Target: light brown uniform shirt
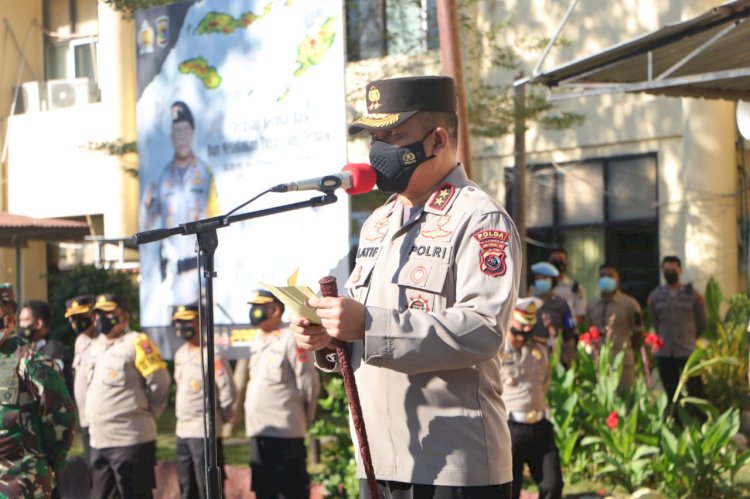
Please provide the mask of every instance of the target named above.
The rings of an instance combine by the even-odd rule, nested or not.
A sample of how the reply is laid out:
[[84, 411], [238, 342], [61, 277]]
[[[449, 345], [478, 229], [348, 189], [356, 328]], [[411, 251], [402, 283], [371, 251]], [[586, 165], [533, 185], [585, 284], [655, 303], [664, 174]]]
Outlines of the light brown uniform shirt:
[[[600, 331], [613, 345], [612, 352], [614, 356], [621, 351], [625, 350], [623, 365], [627, 367], [635, 365], [631, 339], [635, 336], [640, 336], [642, 329], [641, 307], [633, 297], [618, 290], [612, 297], [600, 297], [588, 304], [586, 317], [588, 326], [597, 326]], [[606, 327], [611, 323], [611, 331]]]
[[261, 331], [256, 334], [250, 346], [249, 379], [245, 401], [246, 432], [249, 437], [302, 438], [314, 419], [320, 387], [319, 375], [315, 369], [312, 356], [305, 351], [298, 350], [293, 334], [288, 329], [282, 329], [266, 336]]
[[74, 371], [74, 396], [78, 410], [80, 426], [84, 428], [88, 427], [88, 421], [85, 415], [86, 396], [87, 386], [87, 375], [85, 367], [94, 339], [85, 334], [79, 334], [76, 338], [74, 346], [74, 357], [72, 366]]
[[92, 448], [102, 448], [128, 446], [156, 440], [156, 419], [166, 406], [171, 379], [157, 347], [144, 333], [128, 332], [111, 341], [101, 334], [94, 340], [87, 365], [89, 383], [86, 398], [86, 414], [89, 424]]
[[[204, 415], [204, 405], [203, 370], [201, 366], [201, 348], [185, 342], [176, 352], [174, 360], [175, 364], [174, 374], [176, 386], [176, 435], [180, 438], [204, 438], [205, 434]], [[214, 363], [205, 367], [214, 369], [214, 374], [216, 387], [216, 428], [220, 428], [233, 417], [233, 408], [236, 392], [230, 364], [217, 353]]]
[[508, 412], [515, 412], [544, 411], [547, 407], [546, 396], [549, 383], [549, 362], [546, 343], [530, 339], [519, 350], [507, 342], [501, 354], [502, 364], [503, 392], [502, 396]]
[[[451, 486], [476, 486], [506, 483], [512, 481], [511, 444], [502, 392], [500, 352], [517, 296], [520, 274], [520, 245], [516, 228], [503, 207], [467, 179], [463, 166], [458, 166], [439, 184], [423, 208], [402, 224], [404, 207], [395, 196], [370, 216], [362, 228], [356, 265], [346, 285], [352, 296], [365, 305], [365, 340], [352, 343], [352, 360], [377, 479]], [[334, 358], [317, 351], [316, 358], [321, 369], [337, 369]], [[364, 470], [357, 453], [357, 476], [364, 478]]]

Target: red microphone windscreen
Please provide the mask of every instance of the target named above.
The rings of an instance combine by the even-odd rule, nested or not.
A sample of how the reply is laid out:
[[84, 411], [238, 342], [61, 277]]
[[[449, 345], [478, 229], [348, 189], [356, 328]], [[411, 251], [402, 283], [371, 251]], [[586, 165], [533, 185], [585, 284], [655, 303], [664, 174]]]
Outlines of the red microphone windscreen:
[[353, 195], [363, 194], [372, 190], [376, 183], [376, 172], [369, 164], [361, 163], [352, 163], [343, 167], [342, 171], [350, 173], [352, 180], [352, 186], [344, 191], [348, 194]]

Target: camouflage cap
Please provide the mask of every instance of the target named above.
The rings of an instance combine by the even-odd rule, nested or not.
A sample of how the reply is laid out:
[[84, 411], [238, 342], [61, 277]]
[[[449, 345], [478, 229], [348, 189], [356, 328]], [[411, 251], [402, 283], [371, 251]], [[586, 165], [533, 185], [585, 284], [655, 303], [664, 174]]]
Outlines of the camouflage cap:
[[0, 285], [0, 302], [11, 302], [16, 303], [16, 297], [13, 288], [12, 284], [3, 281]]
[[101, 294], [96, 296], [96, 300], [94, 306], [94, 310], [98, 311], [109, 312], [114, 311], [117, 307], [127, 311], [128, 307], [127, 300], [122, 296], [111, 294]]
[[66, 309], [64, 317], [68, 318], [73, 315], [90, 313], [92, 311], [94, 303], [94, 295], [80, 295], [66, 301]]
[[191, 321], [195, 319], [199, 316], [199, 308], [198, 304], [191, 304], [187, 305], [181, 305], [173, 307], [172, 321], [176, 321], [180, 320], [185, 321]]

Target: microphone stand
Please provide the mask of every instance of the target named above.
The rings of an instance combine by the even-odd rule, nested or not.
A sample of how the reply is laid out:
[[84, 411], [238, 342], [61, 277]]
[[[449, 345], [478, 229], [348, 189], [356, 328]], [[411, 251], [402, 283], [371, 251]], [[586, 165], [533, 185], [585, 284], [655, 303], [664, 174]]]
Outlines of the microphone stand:
[[309, 207], [317, 207], [335, 203], [337, 199], [332, 190], [324, 190], [324, 196], [318, 196], [305, 201], [236, 215], [212, 217], [165, 229], [158, 229], [136, 233], [131, 240], [138, 245], [158, 241], [177, 234], [183, 235], [196, 234], [199, 258], [199, 280], [202, 271], [206, 281], [206, 354], [209, 360], [209, 365], [207, 369], [208, 429], [204, 438], [204, 448], [208, 449], [206, 462], [208, 498], [217, 499], [223, 496], [217, 457], [215, 398], [215, 374], [212, 368], [214, 355], [213, 279], [217, 276], [214, 265], [214, 256], [218, 243], [217, 230], [236, 222]]

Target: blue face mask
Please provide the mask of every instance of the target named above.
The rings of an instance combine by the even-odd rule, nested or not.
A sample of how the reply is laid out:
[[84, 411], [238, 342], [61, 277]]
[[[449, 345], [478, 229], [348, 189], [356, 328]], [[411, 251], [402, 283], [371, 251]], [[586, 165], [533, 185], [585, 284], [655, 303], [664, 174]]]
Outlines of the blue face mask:
[[551, 279], [537, 279], [534, 283], [534, 288], [538, 293], [543, 294], [549, 292], [552, 288], [552, 283]]
[[617, 287], [617, 283], [615, 279], [611, 277], [605, 276], [600, 277], [598, 282], [598, 286], [601, 292], [609, 293], [615, 291]]

